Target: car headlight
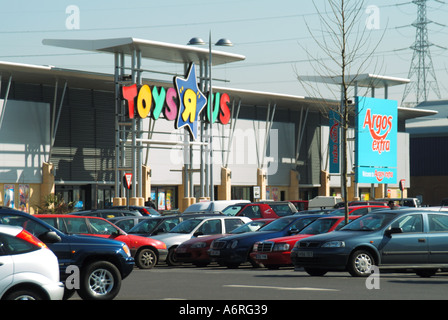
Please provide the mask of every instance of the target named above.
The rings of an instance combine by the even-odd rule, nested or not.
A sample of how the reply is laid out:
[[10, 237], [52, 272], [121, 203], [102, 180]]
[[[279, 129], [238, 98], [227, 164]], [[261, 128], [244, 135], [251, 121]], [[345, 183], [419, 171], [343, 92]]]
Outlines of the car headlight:
[[345, 247], [345, 242], [343, 241], [330, 241], [323, 244], [322, 247], [327, 248], [338, 248]]
[[124, 243], [122, 247], [124, 251], [129, 257], [131, 257], [131, 253], [129, 247], [125, 244]]
[[238, 241], [237, 240], [233, 240], [232, 242], [231, 240], [230, 247], [232, 249], [233, 249], [237, 247], [238, 243]]
[[198, 242], [191, 245], [192, 250], [194, 248], [205, 248], [206, 246], [206, 242]]
[[274, 245], [273, 250], [274, 251], [288, 251], [290, 247], [291, 246], [287, 243], [278, 243]]

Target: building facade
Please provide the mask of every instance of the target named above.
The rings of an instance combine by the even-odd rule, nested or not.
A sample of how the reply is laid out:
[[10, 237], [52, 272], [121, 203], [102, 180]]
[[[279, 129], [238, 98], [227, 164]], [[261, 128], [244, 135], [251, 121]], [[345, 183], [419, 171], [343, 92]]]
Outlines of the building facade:
[[[175, 81], [156, 81], [147, 79], [137, 71], [143, 68], [136, 58], [126, 67], [124, 61], [127, 54], [140, 55], [141, 60], [155, 58], [148, 50], [160, 49], [179, 52], [185, 61], [170, 57], [173, 63], [189, 64], [197, 59], [198, 79], [204, 79], [207, 73], [204, 62], [211, 52], [188, 47], [125, 39], [115, 39], [114, 45], [107, 45], [103, 42], [91, 44], [87, 48], [116, 55], [115, 75], [0, 62], [1, 88], [1, 134], [2, 158], [0, 166], [0, 189], [3, 205], [19, 208], [33, 213], [46, 195], [52, 193], [61, 194], [65, 200], [77, 202], [80, 208], [88, 209], [126, 203], [142, 205], [151, 198], [159, 210], [182, 210], [191, 203], [212, 197], [217, 200], [234, 199], [264, 199], [283, 200], [310, 199], [318, 195], [341, 195], [340, 176], [328, 174], [329, 109], [337, 107], [338, 102], [304, 97], [213, 86], [214, 102], [221, 103], [226, 110], [215, 108], [217, 121], [209, 125], [206, 112], [198, 113], [197, 137], [193, 140], [190, 128], [178, 127], [170, 110], [168, 97], [176, 87]], [[398, 107], [398, 175], [404, 178], [409, 188], [409, 138], [405, 130], [406, 120], [434, 113], [429, 110], [410, 109]], [[152, 94], [152, 101], [142, 94], [140, 107], [153, 101], [147, 117], [137, 119], [129, 116], [129, 102], [123, 94], [123, 87], [131, 87], [135, 83], [139, 91], [145, 85], [146, 94]], [[399, 185], [358, 185], [352, 178], [348, 199], [386, 196], [389, 190], [397, 190]], [[245, 57], [212, 52], [218, 62], [229, 63], [226, 58], [240, 60]], [[131, 190], [127, 191], [124, 174], [133, 173]], [[349, 168], [354, 167], [353, 142], [349, 146]], [[84, 44], [63, 42], [57, 45], [83, 48]], [[130, 42], [141, 50], [126, 52]], [[185, 74], [172, 77], [186, 79], [191, 69], [185, 68]], [[207, 89], [207, 84], [199, 80], [198, 85], [204, 93]], [[163, 92], [166, 98], [159, 105], [156, 100]], [[210, 158], [210, 144], [213, 151]], [[131, 70], [129, 75], [123, 70]]]

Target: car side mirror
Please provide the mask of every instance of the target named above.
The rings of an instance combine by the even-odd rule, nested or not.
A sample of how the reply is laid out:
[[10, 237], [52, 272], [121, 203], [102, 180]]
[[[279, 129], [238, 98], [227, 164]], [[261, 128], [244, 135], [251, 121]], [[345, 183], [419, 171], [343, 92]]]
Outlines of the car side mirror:
[[391, 236], [392, 234], [403, 233], [403, 232], [402, 228], [396, 227], [394, 227], [389, 229], [384, 233], [388, 236]]
[[61, 237], [54, 231], [48, 231], [38, 236], [39, 239], [45, 243], [56, 243], [61, 241]]
[[193, 237], [196, 237], [204, 235], [203, 232], [199, 231], [197, 233], [196, 231], [193, 235]]

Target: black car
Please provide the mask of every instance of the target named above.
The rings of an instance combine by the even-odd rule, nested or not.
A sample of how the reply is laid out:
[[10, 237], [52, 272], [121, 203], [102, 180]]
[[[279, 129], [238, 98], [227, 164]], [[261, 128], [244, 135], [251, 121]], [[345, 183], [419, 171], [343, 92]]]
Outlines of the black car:
[[[79, 270], [79, 286], [70, 282], [82, 299], [101, 300], [112, 300], [119, 292], [122, 280], [132, 272], [134, 265], [134, 260], [131, 256], [129, 248], [122, 242], [90, 236], [72, 235], [67, 235], [32, 215], [10, 208], [0, 207], [0, 224], [21, 226], [45, 243], [55, 254], [59, 260], [60, 274], [61, 281], [72, 280], [77, 274], [75, 270]], [[67, 282], [65, 298], [71, 296], [75, 291], [67, 289]]]

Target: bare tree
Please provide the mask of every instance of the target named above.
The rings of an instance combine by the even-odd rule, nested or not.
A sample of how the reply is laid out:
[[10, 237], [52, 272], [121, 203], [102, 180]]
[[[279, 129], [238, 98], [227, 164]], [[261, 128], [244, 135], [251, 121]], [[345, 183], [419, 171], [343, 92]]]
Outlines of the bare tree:
[[[341, 189], [344, 200], [346, 222], [348, 222], [348, 175], [347, 162], [348, 156], [347, 149], [347, 132], [350, 127], [350, 116], [354, 116], [354, 109], [351, 103], [352, 90], [357, 79], [368, 67], [372, 67], [373, 54], [380, 43], [384, 33], [376, 43], [372, 46], [370, 34], [372, 30], [366, 27], [365, 20], [361, 18], [365, 12], [365, 6], [364, 1], [356, 0], [324, 0], [324, 10], [318, 8], [313, 0], [313, 4], [319, 17], [320, 29], [316, 30], [306, 23], [308, 30], [319, 50], [313, 52], [303, 47], [309, 58], [315, 74], [314, 78], [325, 79], [326, 86], [340, 84], [340, 97], [331, 97], [340, 102], [338, 106], [327, 108], [331, 103], [323, 96], [322, 91], [308, 81], [311, 77], [304, 77], [296, 68], [296, 75], [307, 92], [322, 99], [326, 106], [321, 112], [325, 115], [329, 109], [339, 113], [341, 133]], [[374, 68], [378, 69], [378, 64], [374, 63]], [[336, 92], [330, 88], [328, 92]]]

